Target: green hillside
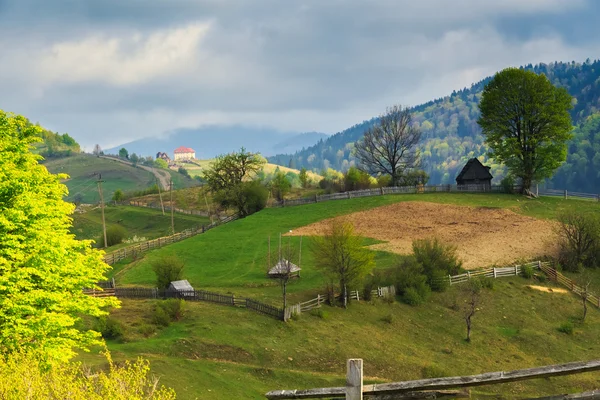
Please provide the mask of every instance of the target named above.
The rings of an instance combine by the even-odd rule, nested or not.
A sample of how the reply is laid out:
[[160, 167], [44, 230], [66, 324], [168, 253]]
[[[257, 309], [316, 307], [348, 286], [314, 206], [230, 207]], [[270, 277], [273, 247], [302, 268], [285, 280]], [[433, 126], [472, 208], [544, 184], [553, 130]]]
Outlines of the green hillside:
[[[136, 237], [140, 240], [143, 238], [150, 239], [171, 235], [171, 216], [168, 212], [164, 216], [160, 210], [127, 206], [109, 206], [105, 208], [105, 217], [107, 228], [117, 225], [121, 226], [126, 229], [128, 239]], [[73, 226], [72, 231], [78, 239], [92, 239], [97, 240], [102, 234], [102, 226], [101, 211], [98, 205], [83, 212], [77, 212], [73, 214]], [[186, 229], [200, 226], [210, 224], [210, 220], [204, 217], [174, 213], [174, 222], [176, 233]]]
[[[423, 201], [493, 208], [507, 208], [522, 214], [539, 218], [553, 219], [558, 212], [566, 207], [577, 207], [582, 209], [597, 210], [597, 203], [573, 200], [566, 201], [556, 197], [525, 201], [519, 196], [499, 194], [490, 195], [478, 194], [449, 194], [436, 194], [393, 195], [333, 201], [294, 207], [266, 209], [241, 220], [232, 222], [206, 233], [149, 253], [115, 276], [119, 284], [154, 285], [154, 276], [150, 266], [151, 262], [164, 254], [175, 254], [186, 262], [185, 276], [193, 285], [211, 290], [229, 292], [279, 303], [281, 298], [279, 285], [266, 277], [268, 239], [271, 235], [272, 247], [277, 245], [278, 235], [323, 219], [403, 201]], [[287, 289], [293, 299], [305, 299], [317, 290], [322, 290], [326, 283], [321, 273], [314, 269], [311, 255], [309, 238], [304, 238], [302, 257], [302, 279], [291, 283]], [[396, 260], [396, 256], [386, 252], [376, 252], [377, 268], [387, 268]], [[298, 248], [300, 237], [283, 237], [283, 244], [290, 243]]]
[[[377, 300], [351, 304], [348, 310], [323, 306], [321, 313], [303, 313], [299, 319], [284, 323], [243, 309], [204, 303], [186, 303], [184, 318], [164, 329], [153, 325], [153, 301], [124, 301], [121, 309], [113, 311], [112, 317], [124, 325], [124, 335], [120, 341], [109, 341], [108, 346], [116, 360], [133, 359], [141, 355], [150, 360], [152, 369], [162, 383], [175, 388], [179, 399], [261, 399], [266, 391], [277, 389], [295, 389], [344, 385], [346, 358], [364, 358], [365, 381], [370, 382], [394, 381], [518, 369], [557, 363], [593, 359], [600, 349], [600, 311], [591, 309], [584, 325], [577, 322], [582, 310], [580, 302], [570, 294], [540, 292], [527, 287], [538, 282], [519, 277], [495, 279], [493, 289], [485, 293], [480, 310], [473, 319], [472, 343], [464, 342], [465, 327], [460, 308], [461, 300], [458, 284], [448, 292], [433, 295], [427, 303], [417, 307]], [[474, 396], [500, 394], [508, 398], [547, 395], [596, 389], [598, 372], [576, 376], [535, 380], [473, 389]], [[575, 321], [575, 333], [570, 335], [559, 332], [558, 327], [569, 321]], [[87, 354], [80, 357], [88, 364], [102, 363], [102, 356]]]
[[[414, 121], [425, 134], [421, 148], [425, 170], [430, 174], [430, 184], [453, 183], [456, 176], [469, 158], [477, 157], [492, 167], [491, 172], [498, 183], [504, 174], [502, 166], [486, 158], [487, 147], [483, 142], [481, 131], [476, 122], [479, 116], [478, 104], [483, 88], [491, 78], [487, 78], [469, 87], [455, 92], [448, 96], [414, 107]], [[578, 191], [595, 192], [600, 185], [600, 127], [597, 122], [600, 96], [600, 61], [581, 63], [574, 62], [528, 65], [524, 68], [546, 75], [554, 85], [566, 88], [573, 97], [574, 108], [571, 112], [573, 123], [576, 128], [575, 137], [570, 145], [567, 163], [557, 171], [556, 176], [549, 182], [550, 186]], [[270, 162], [282, 165], [293, 165], [317, 171], [330, 167], [344, 171], [356, 163], [352, 153], [353, 145], [374, 122], [375, 118], [355, 125], [293, 155], [285, 154], [269, 157]], [[587, 117], [595, 118], [590, 123]]]
[[100, 201], [96, 182], [98, 178], [96, 174], [100, 173], [104, 182], [102, 186], [105, 200], [110, 200], [115, 190], [120, 189], [125, 192], [145, 189], [155, 183], [155, 177], [151, 172], [109, 160], [86, 154], [79, 154], [68, 158], [54, 159], [45, 162], [44, 164], [51, 173], [63, 173], [69, 175], [69, 179], [64, 182], [70, 191], [66, 200], [87, 203], [94, 203]]

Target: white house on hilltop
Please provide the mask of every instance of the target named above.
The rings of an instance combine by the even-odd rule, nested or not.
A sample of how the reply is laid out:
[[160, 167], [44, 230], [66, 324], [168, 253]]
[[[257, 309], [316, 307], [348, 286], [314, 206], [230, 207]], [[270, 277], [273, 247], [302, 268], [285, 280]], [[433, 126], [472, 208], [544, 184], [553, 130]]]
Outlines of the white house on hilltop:
[[195, 158], [195, 151], [192, 149], [187, 147], [181, 146], [174, 150], [174, 159], [175, 161], [196, 159]]

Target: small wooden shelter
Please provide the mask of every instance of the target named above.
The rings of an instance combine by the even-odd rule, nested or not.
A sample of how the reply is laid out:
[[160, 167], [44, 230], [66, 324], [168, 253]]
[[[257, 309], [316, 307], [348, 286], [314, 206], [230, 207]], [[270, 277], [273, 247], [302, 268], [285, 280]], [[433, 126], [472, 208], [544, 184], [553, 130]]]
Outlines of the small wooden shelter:
[[290, 275], [290, 277], [299, 277], [301, 268], [291, 262], [287, 260], [282, 258], [268, 271], [268, 276], [271, 278], [275, 278], [279, 277], [283, 275]]
[[190, 283], [186, 280], [180, 280], [176, 281], [172, 281], [169, 286], [167, 290], [171, 292], [184, 293], [188, 292], [192, 292], [195, 290], [194, 289]]
[[458, 186], [473, 185], [479, 185], [484, 186], [490, 189], [493, 177], [489, 171], [491, 167], [485, 166], [476, 158], [470, 158], [457, 177], [456, 180]]

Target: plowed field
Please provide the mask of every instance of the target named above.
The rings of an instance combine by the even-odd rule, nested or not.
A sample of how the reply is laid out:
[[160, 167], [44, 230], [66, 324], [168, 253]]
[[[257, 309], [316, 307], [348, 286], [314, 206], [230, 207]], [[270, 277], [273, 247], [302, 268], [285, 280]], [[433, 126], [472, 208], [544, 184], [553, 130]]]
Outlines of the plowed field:
[[[525, 258], [530, 258], [546, 255], [552, 255], [556, 252], [554, 222], [532, 218], [518, 214], [506, 209], [458, 206], [423, 202], [402, 202], [340, 217], [353, 223], [357, 234], [386, 242], [371, 246], [370, 248], [404, 254], [411, 254], [412, 240], [434, 237], [457, 246], [459, 255], [465, 268], [470, 269], [489, 266], [494, 264], [503, 265]], [[295, 230], [292, 235], [321, 235], [331, 220], [324, 220]]]

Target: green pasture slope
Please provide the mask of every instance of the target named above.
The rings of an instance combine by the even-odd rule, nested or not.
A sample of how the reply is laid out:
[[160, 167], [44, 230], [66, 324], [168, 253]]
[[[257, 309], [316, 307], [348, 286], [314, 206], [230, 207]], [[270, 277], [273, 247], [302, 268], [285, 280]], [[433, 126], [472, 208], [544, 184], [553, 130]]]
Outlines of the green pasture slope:
[[[160, 210], [128, 206], [107, 206], [105, 209], [105, 218], [108, 229], [114, 225], [119, 225], [126, 229], [129, 238], [135, 236], [150, 239], [171, 235], [171, 215], [167, 212], [164, 216]], [[72, 231], [75, 235], [77, 239], [98, 239], [102, 234], [102, 226], [101, 211], [98, 206], [83, 213], [76, 213], [72, 215], [73, 219], [73, 226]], [[209, 218], [198, 216], [174, 213], [174, 222], [176, 233], [187, 229], [210, 224]]]
[[[402, 201], [425, 201], [473, 206], [509, 208], [517, 212], [540, 218], [553, 218], [557, 212], [568, 207], [599, 209], [599, 204], [591, 202], [553, 198], [543, 198], [536, 200], [528, 200], [520, 196], [499, 194], [442, 194], [393, 195], [333, 201], [285, 208], [267, 209], [241, 220], [235, 221], [203, 234], [146, 254], [143, 258], [130, 265], [122, 265], [123, 270], [116, 275], [118, 283], [128, 285], [154, 285], [154, 276], [149, 263], [164, 254], [175, 254], [185, 260], [184, 275], [195, 287], [250, 296], [264, 300], [280, 302], [280, 290], [278, 284], [266, 277], [266, 263], [269, 234], [272, 242], [272, 249], [276, 248], [279, 234], [323, 219]], [[302, 278], [291, 283], [288, 288], [292, 301], [306, 299], [322, 289], [325, 283], [320, 273], [314, 270], [310, 248], [310, 238], [304, 238], [302, 256]], [[389, 267], [397, 256], [383, 252], [376, 252], [378, 268]], [[283, 246], [287, 245], [288, 241], [297, 246], [300, 238], [283, 236]]]
[[120, 189], [125, 192], [145, 189], [155, 183], [155, 176], [148, 171], [139, 168], [135, 168], [121, 163], [85, 154], [79, 154], [74, 156], [58, 159], [52, 159], [44, 163], [47, 169], [53, 174], [64, 173], [70, 177], [65, 183], [69, 190], [66, 200], [73, 201], [77, 194], [81, 194], [83, 203], [95, 203], [100, 200], [94, 173], [101, 173], [104, 182], [102, 186], [105, 200], [110, 200], [116, 190]]
[[[122, 307], [112, 313], [112, 317], [125, 325], [124, 337], [119, 341], [109, 341], [108, 346], [116, 360], [135, 359], [140, 356], [150, 360], [153, 373], [159, 377], [161, 383], [175, 388], [179, 399], [262, 399], [265, 392], [276, 389], [295, 389], [344, 385], [346, 358], [364, 358], [365, 380], [369, 382], [394, 381], [508, 370], [597, 358], [600, 353], [600, 310], [590, 309], [584, 325], [578, 322], [582, 309], [580, 301], [570, 294], [548, 293], [526, 288], [539, 282], [518, 277], [495, 279], [493, 289], [485, 293], [480, 310], [473, 318], [472, 343], [464, 342], [465, 326], [461, 311], [456, 306], [463, 303], [458, 294], [459, 285], [455, 285], [447, 293], [433, 294], [427, 303], [415, 308], [398, 302], [389, 304], [380, 300], [353, 302], [347, 310], [323, 306], [323, 316], [307, 313], [298, 319], [285, 323], [242, 309], [205, 303], [186, 303], [184, 317], [166, 328], [156, 328], [152, 322], [153, 301], [123, 301]], [[472, 389], [474, 396], [501, 394], [506, 398], [518, 398], [576, 392], [598, 388], [599, 372], [574, 376], [535, 380]], [[105, 364], [102, 357], [93, 352], [79, 357], [87, 365]], [[572, 321], [576, 329], [572, 335], [559, 332], [560, 324]]]

